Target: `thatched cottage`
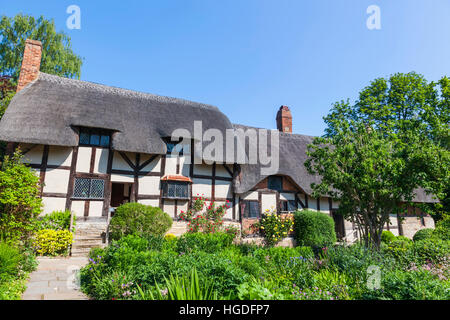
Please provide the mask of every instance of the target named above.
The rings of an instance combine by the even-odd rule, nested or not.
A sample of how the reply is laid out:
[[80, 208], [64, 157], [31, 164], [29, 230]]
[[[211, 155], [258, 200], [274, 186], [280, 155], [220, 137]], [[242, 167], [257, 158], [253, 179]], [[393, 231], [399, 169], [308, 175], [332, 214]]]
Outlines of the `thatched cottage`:
[[[282, 105], [277, 114], [277, 127], [279, 131], [279, 167], [272, 175], [263, 175], [260, 164], [249, 164], [247, 159], [238, 156], [195, 154], [193, 138], [175, 157], [171, 151], [179, 146], [170, 139], [176, 128], [195, 136], [195, 121], [202, 123], [201, 134], [212, 128], [225, 136], [227, 132], [245, 131], [252, 128], [234, 124], [216, 107], [200, 103], [138, 92], [77, 80], [68, 79], [40, 72], [41, 46], [39, 41], [27, 40], [17, 92], [0, 123], [0, 140], [9, 142], [9, 148], [21, 147], [25, 160], [41, 177], [44, 214], [57, 210], [71, 210], [82, 223], [104, 223], [112, 209], [127, 201], [133, 201], [160, 207], [176, 220], [180, 212], [187, 209], [196, 193], [220, 204], [229, 201], [230, 206], [225, 217], [228, 221], [238, 223], [246, 227], [266, 210], [273, 208], [280, 212], [288, 212], [303, 208], [309, 208], [329, 214], [335, 219], [338, 235], [351, 241], [356, 235], [352, 223], [345, 221], [334, 213], [339, 203], [328, 198], [313, 199], [310, 184], [319, 178], [308, 174], [303, 164], [306, 159], [306, 149], [313, 137], [292, 133], [292, 116], [288, 107]], [[411, 217], [407, 217], [402, 228], [394, 215], [388, 228], [397, 234], [412, 236], [417, 229], [434, 226], [432, 218], [410, 208]], [[419, 189], [415, 198], [416, 202], [434, 202], [432, 198]], [[182, 228], [181, 223], [176, 223], [174, 228]], [[251, 146], [247, 143], [244, 148], [247, 152]]]

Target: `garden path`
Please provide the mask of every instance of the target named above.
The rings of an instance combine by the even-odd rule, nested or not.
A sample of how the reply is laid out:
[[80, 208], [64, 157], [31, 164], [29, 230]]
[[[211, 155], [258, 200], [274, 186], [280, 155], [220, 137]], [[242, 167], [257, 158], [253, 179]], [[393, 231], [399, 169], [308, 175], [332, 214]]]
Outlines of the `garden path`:
[[87, 296], [82, 293], [79, 289], [77, 271], [82, 267], [88, 263], [88, 257], [82, 257], [54, 258], [40, 257], [38, 258], [39, 264], [36, 270], [30, 274], [29, 280], [27, 284], [27, 288], [22, 297], [23, 300], [88, 300]]

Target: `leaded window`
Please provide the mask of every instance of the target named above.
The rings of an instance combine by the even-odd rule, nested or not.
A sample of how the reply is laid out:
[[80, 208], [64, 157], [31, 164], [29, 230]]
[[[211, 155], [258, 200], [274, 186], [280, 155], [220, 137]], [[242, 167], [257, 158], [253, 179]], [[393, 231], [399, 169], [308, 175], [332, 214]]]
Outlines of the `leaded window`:
[[268, 189], [279, 191], [282, 191], [282, 177], [278, 176], [271, 176], [269, 177], [268, 178]]
[[106, 148], [110, 146], [110, 137], [111, 135], [109, 131], [107, 130], [91, 128], [80, 128], [79, 143], [79, 145], [94, 146], [100, 147], [104, 147]]
[[104, 194], [105, 180], [101, 179], [79, 178], [75, 178], [73, 198], [82, 199], [104, 199]]
[[188, 190], [189, 186], [188, 183], [184, 182], [170, 181], [165, 181], [167, 182], [163, 182], [163, 197], [168, 198], [184, 199], [188, 199], [189, 198], [189, 194]]
[[259, 202], [257, 201], [243, 201], [242, 204], [243, 214], [244, 218], [258, 218], [260, 217]]
[[298, 210], [297, 205], [295, 200], [289, 200], [285, 201], [281, 201], [281, 211], [288, 212], [292, 212]]

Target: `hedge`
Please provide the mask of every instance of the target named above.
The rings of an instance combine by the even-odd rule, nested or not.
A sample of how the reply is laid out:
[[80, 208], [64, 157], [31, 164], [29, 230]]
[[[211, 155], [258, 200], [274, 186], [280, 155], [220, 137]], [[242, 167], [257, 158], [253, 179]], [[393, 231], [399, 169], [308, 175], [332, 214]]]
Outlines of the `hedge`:
[[308, 210], [294, 212], [294, 235], [298, 246], [324, 247], [332, 245], [337, 241], [336, 236], [334, 222], [331, 217], [321, 212]]

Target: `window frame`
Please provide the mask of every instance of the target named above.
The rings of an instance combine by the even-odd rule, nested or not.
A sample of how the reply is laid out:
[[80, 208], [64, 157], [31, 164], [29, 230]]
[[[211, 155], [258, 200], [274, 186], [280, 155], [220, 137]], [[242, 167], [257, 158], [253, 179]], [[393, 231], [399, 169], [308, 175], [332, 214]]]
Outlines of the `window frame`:
[[[94, 200], [102, 200], [102, 202], [105, 198], [105, 192], [106, 180], [104, 179], [93, 177], [94, 178], [79, 177], [75, 177], [74, 182], [73, 193], [72, 191], [71, 199], [78, 200], [87, 200], [85, 201]], [[75, 195], [76, 187], [76, 181], [78, 180], [88, 180], [89, 182], [87, 197], [78, 197]], [[98, 180], [103, 181], [103, 195], [100, 199], [100, 197], [91, 197], [92, 183], [93, 180]]]
[[[259, 219], [261, 218], [261, 214], [260, 210], [259, 201], [255, 200], [243, 200], [242, 203], [245, 204], [244, 209], [242, 213], [242, 217], [246, 219]], [[246, 205], [249, 203], [256, 203], [257, 207], [257, 215], [255, 216], [248, 216], [246, 213], [246, 209], [247, 207], [249, 211], [250, 210], [250, 206]], [[250, 214], [250, 211], [249, 212]]]
[[[181, 200], [189, 200], [190, 198], [190, 184], [189, 182], [179, 181], [174, 181], [168, 180], [166, 181], [162, 181], [162, 198], [166, 199]], [[176, 194], [176, 187], [175, 190], [175, 196], [170, 196], [168, 195], [169, 191], [169, 187], [172, 185], [174, 186], [178, 185], [185, 186], [186, 188], [186, 197], [182, 197]]]
[[[274, 190], [280, 192], [283, 190], [283, 177], [279, 176], [269, 176], [267, 179], [267, 188], [270, 190]], [[273, 188], [271, 185], [271, 179], [273, 182], [273, 179], [279, 179], [280, 184], [280, 188]]]
[[[102, 148], [110, 148], [111, 146], [112, 134], [110, 130], [97, 128], [81, 127], [78, 128], [79, 134], [79, 138], [78, 145], [81, 146], [95, 147]], [[89, 137], [89, 143], [82, 143], [81, 140], [81, 135], [86, 133]], [[99, 137], [99, 144], [91, 143], [91, 139], [93, 135], [98, 135]], [[102, 141], [102, 137], [108, 137], [108, 145], [104, 145], [100, 142]]]
[[[280, 200], [281, 204], [280, 209], [281, 212], [296, 212], [294, 211], [298, 210], [298, 206], [296, 202], [296, 200]], [[294, 204], [294, 210], [289, 210], [289, 203], [293, 204], [291, 203], [293, 202]], [[286, 203], [286, 209], [288, 210], [283, 210], [285, 209], [284, 207]]]

